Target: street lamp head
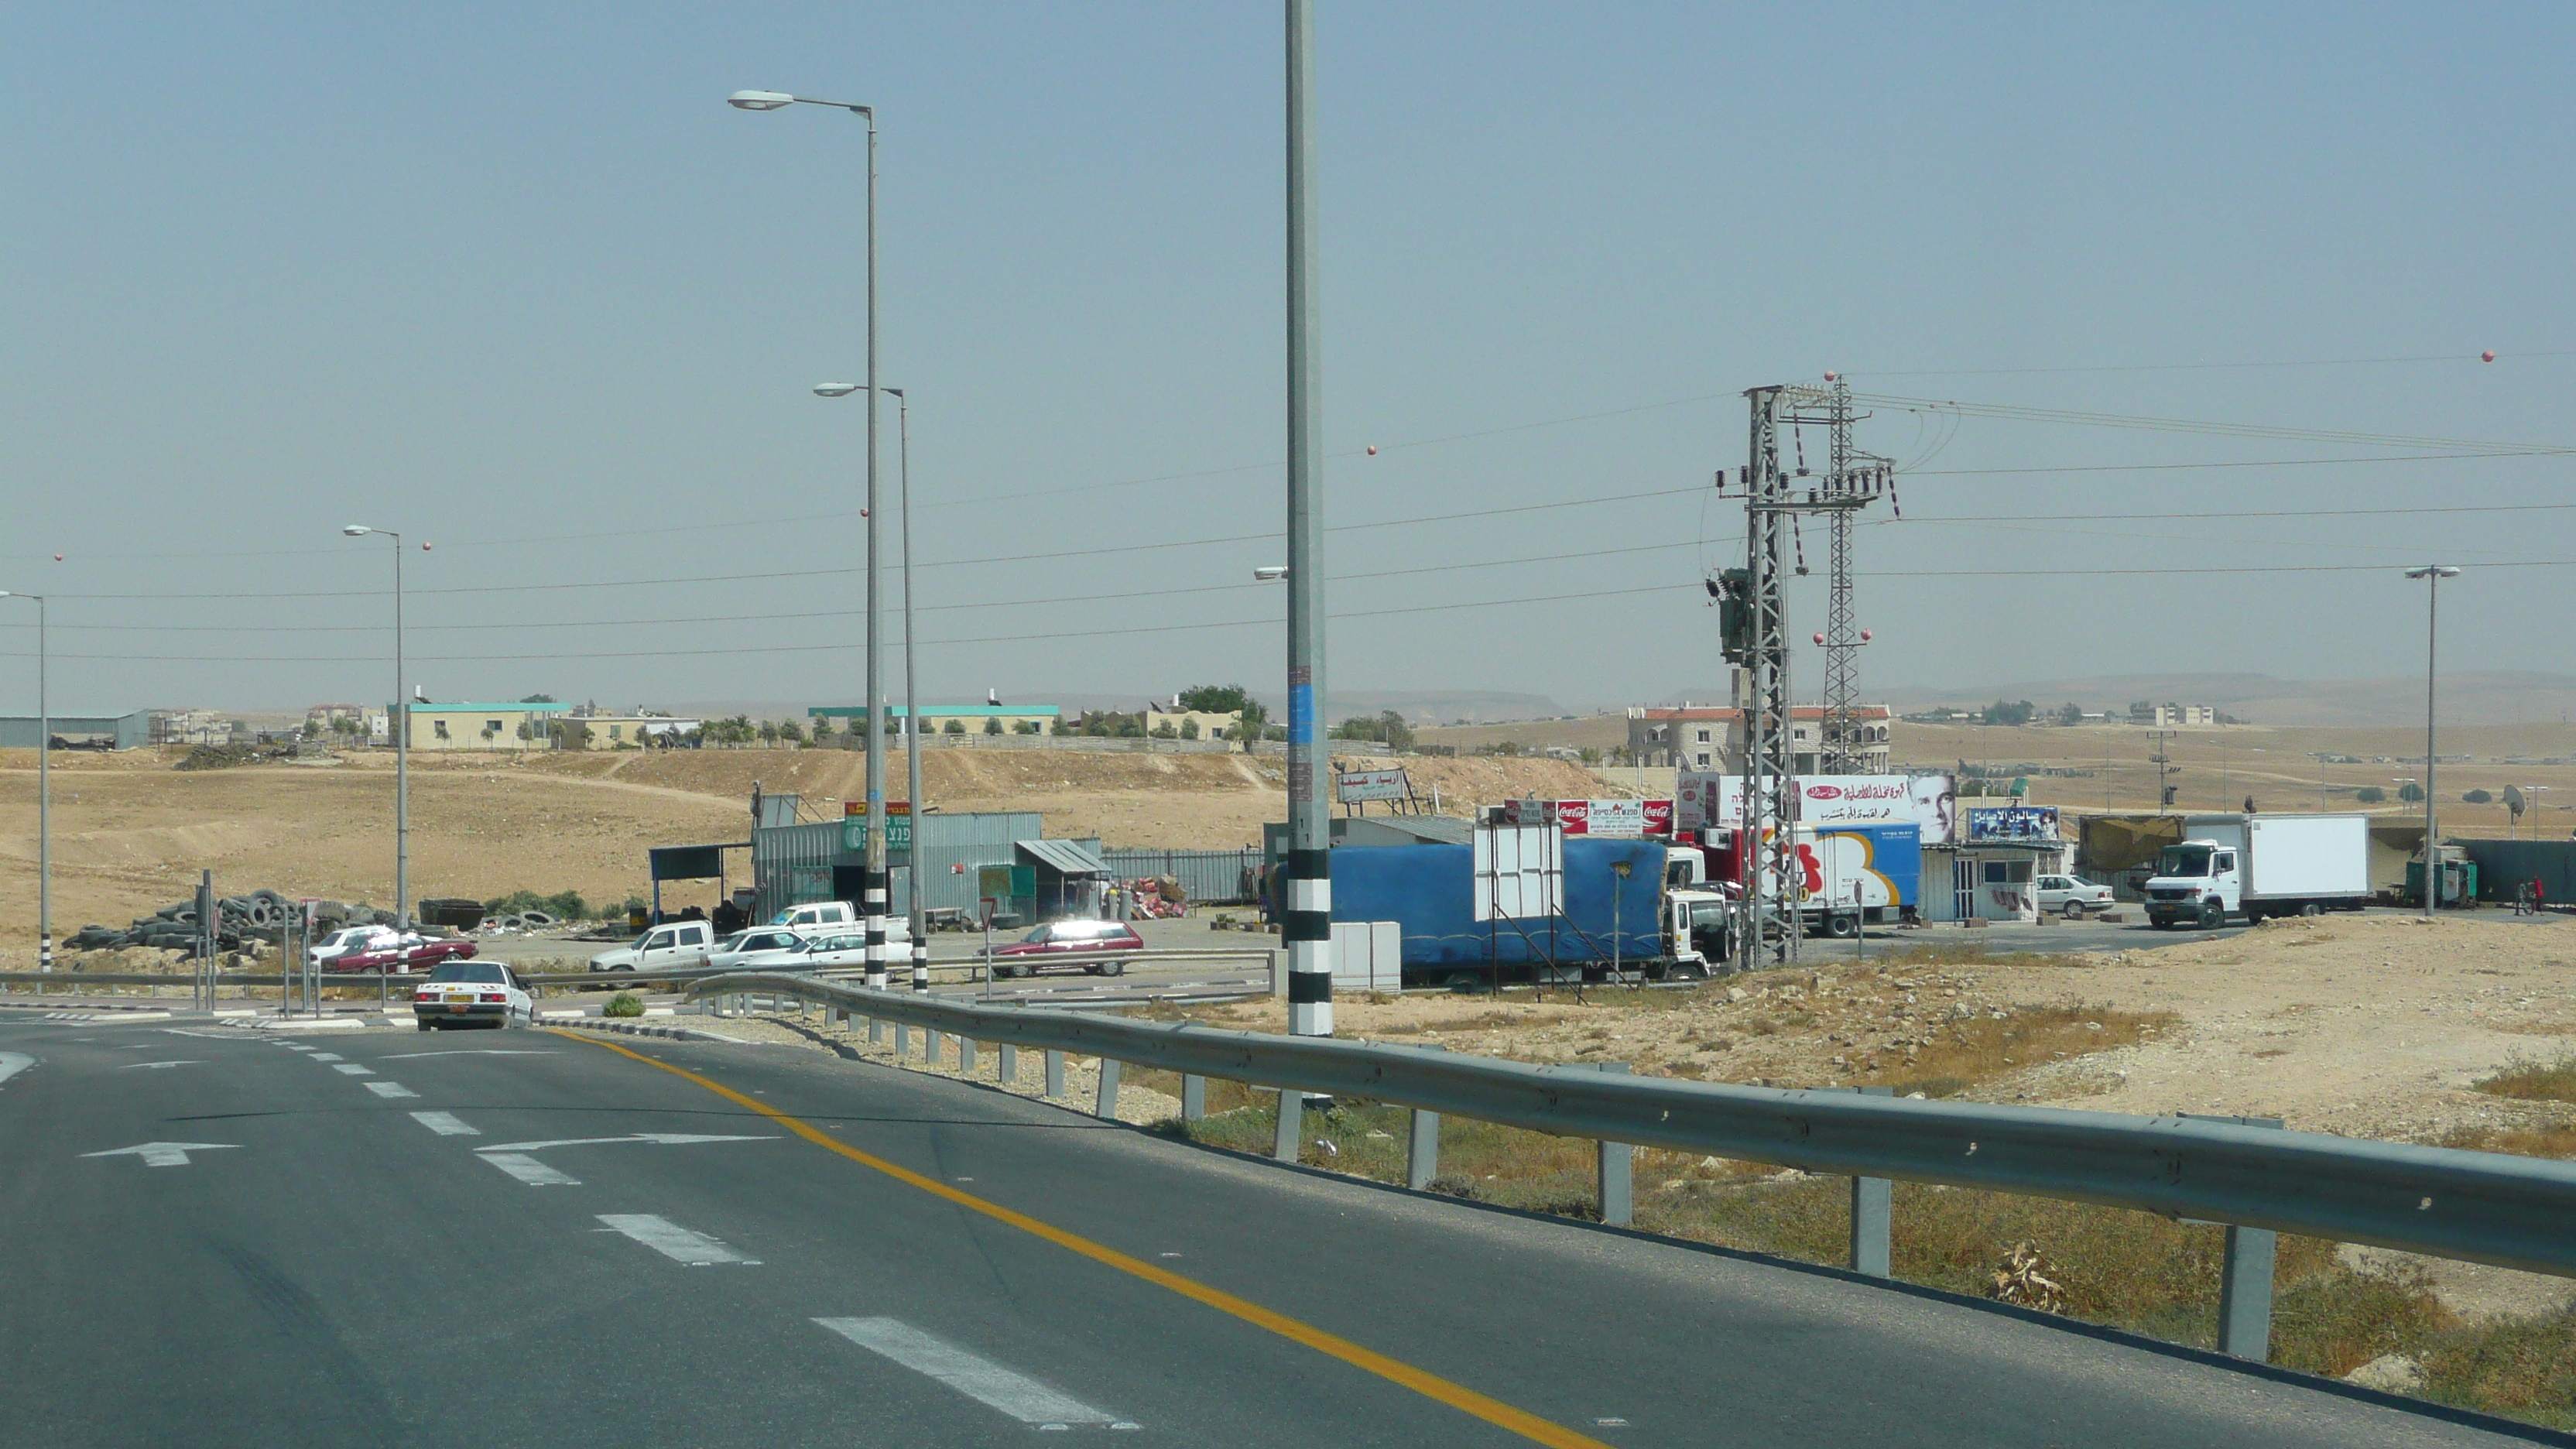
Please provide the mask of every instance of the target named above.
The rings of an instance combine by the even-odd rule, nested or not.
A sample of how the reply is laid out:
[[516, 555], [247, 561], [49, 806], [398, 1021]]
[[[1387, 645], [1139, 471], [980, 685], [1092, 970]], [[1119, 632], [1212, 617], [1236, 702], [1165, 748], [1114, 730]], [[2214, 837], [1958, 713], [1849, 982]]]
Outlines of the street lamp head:
[[812, 392], [819, 397], [836, 398], [847, 396], [863, 389], [863, 383], [831, 382], [813, 386]]
[[342, 530], [345, 536], [356, 537], [368, 535], [374, 531], [371, 527], [356, 525], [346, 525]]
[[879, 390], [902, 401], [905, 397], [904, 389], [892, 387], [883, 387]]
[[773, 111], [793, 104], [796, 98], [789, 94], [767, 91], [748, 90], [737, 92], [728, 97], [728, 103], [737, 108], [752, 111]]
[[1258, 582], [1275, 582], [1284, 581], [1288, 575], [1288, 568], [1284, 564], [1274, 566], [1257, 566], [1253, 571], [1254, 579]]
[[2456, 566], [2427, 566], [2406, 571], [2406, 577], [2412, 579], [2457, 577], [2462, 571]]

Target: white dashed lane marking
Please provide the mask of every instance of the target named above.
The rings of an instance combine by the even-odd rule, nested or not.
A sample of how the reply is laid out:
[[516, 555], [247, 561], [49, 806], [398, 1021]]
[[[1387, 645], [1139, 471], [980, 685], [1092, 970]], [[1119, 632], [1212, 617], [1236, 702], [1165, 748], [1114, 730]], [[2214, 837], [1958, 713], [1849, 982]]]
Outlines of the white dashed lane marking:
[[529, 1186], [580, 1185], [579, 1180], [552, 1168], [532, 1157], [516, 1153], [485, 1151], [476, 1154], [482, 1159]]
[[437, 1134], [445, 1136], [466, 1135], [480, 1135], [480, 1130], [464, 1123], [451, 1113], [440, 1111], [415, 1111], [409, 1114], [422, 1125]]
[[201, 1062], [189, 1060], [174, 1060], [170, 1061], [146, 1062], [128, 1064], [120, 1070], [151, 1069], [167, 1069], [185, 1065], [202, 1064]]
[[335, 1066], [335, 1071], [352, 1076], [374, 1076], [372, 1069], [362, 1065], [351, 1063], [342, 1063]]
[[337, 1062], [343, 1060], [338, 1054], [314, 1051], [308, 1059], [320, 1062]]
[[398, 1083], [388, 1081], [378, 1080], [364, 1083], [367, 1089], [381, 1097], [390, 1098], [416, 1098], [419, 1094]]
[[597, 1219], [608, 1228], [652, 1248], [679, 1263], [694, 1266], [735, 1263], [758, 1267], [759, 1263], [718, 1240], [674, 1224], [656, 1215], [602, 1214]]
[[1068, 1427], [1074, 1424], [1099, 1424], [1128, 1430], [1139, 1426], [1087, 1405], [1005, 1367], [891, 1317], [818, 1318], [813, 1321], [880, 1356], [925, 1375], [1022, 1422], [1043, 1427]]

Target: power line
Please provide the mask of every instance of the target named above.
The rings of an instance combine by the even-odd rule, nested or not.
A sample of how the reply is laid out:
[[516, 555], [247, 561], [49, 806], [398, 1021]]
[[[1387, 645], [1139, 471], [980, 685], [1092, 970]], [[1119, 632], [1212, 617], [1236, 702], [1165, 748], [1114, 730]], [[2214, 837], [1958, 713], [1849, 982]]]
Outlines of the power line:
[[2317, 442], [2335, 442], [2388, 447], [2440, 448], [2451, 451], [2476, 451], [2500, 456], [2533, 453], [2549, 454], [2576, 451], [2564, 445], [2491, 442], [2408, 435], [2390, 435], [2341, 430], [2295, 428], [2271, 424], [2231, 423], [1914, 397], [1854, 393], [1855, 401], [1874, 406], [1943, 412], [2005, 420], [2227, 436], [2271, 438]]
[[[1967, 569], [1878, 572], [1876, 578], [1948, 578], [1963, 579], [2312, 574], [2389, 572], [2393, 564], [2336, 565], [2176, 566], [2143, 568]], [[750, 645], [688, 650], [594, 651], [500, 655], [483, 652], [454, 656], [416, 656], [424, 662], [510, 662], [856, 651], [864, 645], [855, 642], [808, 645]], [[1702, 587], [1696, 583], [1673, 583], [1571, 593], [1338, 612], [1331, 619], [1351, 620], [1657, 594], [1697, 594]], [[1282, 618], [1267, 618], [1034, 634], [1026, 632], [921, 640], [925, 646], [1097, 639], [1215, 629], [1283, 626]], [[307, 659], [272, 654], [243, 656], [183, 655], [76, 655], [53, 652], [56, 660], [137, 662], [304, 663]], [[2576, 558], [2496, 561], [2477, 565], [2480, 570], [2576, 567]], [[34, 658], [32, 651], [6, 651], [0, 657]]]
[[[2408, 356], [2267, 361], [2069, 366], [1976, 369], [1970, 368], [1898, 370], [1852, 369], [1849, 377], [1909, 377], [2049, 375], [2182, 371], [2276, 369], [2429, 363], [2483, 363], [2479, 353], [2444, 353]], [[2497, 354], [2498, 360], [2576, 356], [2576, 350], [2546, 350]]]

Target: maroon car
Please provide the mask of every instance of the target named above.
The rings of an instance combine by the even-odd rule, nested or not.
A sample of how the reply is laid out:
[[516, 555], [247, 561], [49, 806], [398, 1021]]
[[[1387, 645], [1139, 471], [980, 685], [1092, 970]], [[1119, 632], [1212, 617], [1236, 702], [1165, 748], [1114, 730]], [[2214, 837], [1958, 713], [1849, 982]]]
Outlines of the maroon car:
[[1063, 920], [1040, 925], [1020, 940], [994, 949], [996, 977], [1028, 976], [1041, 969], [1060, 969], [1077, 966], [1090, 974], [1123, 975], [1124, 962], [1056, 962], [1048, 958], [1091, 953], [1142, 951], [1146, 945], [1132, 927], [1122, 922], [1094, 920]]
[[447, 960], [472, 958], [478, 954], [479, 946], [471, 939], [429, 941], [406, 947], [354, 953], [331, 960], [324, 969], [331, 972], [384, 972], [404, 974], [433, 967]]

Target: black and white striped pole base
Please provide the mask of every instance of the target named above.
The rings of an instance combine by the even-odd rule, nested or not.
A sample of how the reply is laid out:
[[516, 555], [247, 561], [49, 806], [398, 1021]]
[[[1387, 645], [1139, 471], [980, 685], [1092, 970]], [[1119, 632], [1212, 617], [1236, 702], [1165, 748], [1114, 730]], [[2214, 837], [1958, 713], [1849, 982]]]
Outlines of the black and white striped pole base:
[[865, 985], [872, 990], [887, 989], [888, 959], [887, 924], [887, 891], [883, 876], [871, 872], [864, 894], [865, 938]]
[[1286, 908], [1283, 923], [1283, 939], [1288, 955], [1287, 993], [1291, 1035], [1329, 1037], [1332, 1033], [1331, 885], [1327, 850], [1303, 850], [1289, 852]]

